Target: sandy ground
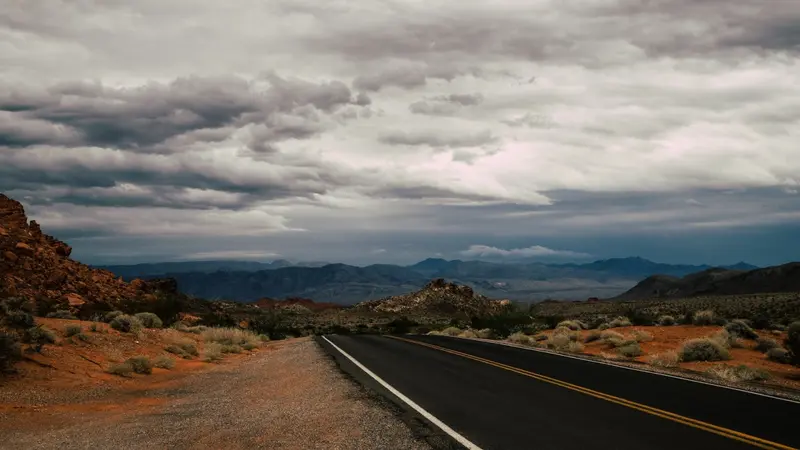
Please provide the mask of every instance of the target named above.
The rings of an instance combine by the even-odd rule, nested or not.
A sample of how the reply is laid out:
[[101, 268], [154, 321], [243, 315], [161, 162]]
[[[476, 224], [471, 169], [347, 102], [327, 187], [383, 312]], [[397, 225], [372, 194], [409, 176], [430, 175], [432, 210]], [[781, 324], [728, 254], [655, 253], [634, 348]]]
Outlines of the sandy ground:
[[[17, 378], [0, 386], [0, 449], [186, 448], [201, 449], [429, 449], [410, 428], [387, 408], [344, 377], [335, 365], [309, 337], [268, 343], [256, 352], [229, 357], [217, 364], [181, 360], [182, 367], [173, 371], [155, 369], [153, 375], [122, 379], [97, 374], [87, 382], [87, 374], [74, 369], [71, 377], [51, 374], [49, 381], [41, 370], [32, 370], [31, 379]], [[69, 344], [50, 348], [51, 353], [76, 351]], [[76, 358], [65, 358], [78, 365]]]

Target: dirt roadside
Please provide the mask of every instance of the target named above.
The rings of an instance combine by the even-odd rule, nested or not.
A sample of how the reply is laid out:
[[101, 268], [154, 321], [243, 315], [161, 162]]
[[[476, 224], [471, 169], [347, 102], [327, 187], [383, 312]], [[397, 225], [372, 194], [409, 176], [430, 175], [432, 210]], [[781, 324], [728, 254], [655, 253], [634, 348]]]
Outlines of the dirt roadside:
[[345, 377], [310, 337], [270, 343], [257, 353], [226, 360], [207, 369], [177, 377], [156, 379], [152, 382], [116, 387], [92, 396], [76, 395], [76, 401], [64, 401], [70, 396], [63, 392], [55, 403], [45, 398], [30, 398], [0, 407], [0, 449], [64, 449], [105, 448], [134, 449], [144, 448], [243, 449], [384, 449], [389, 448], [430, 449], [403, 421]]

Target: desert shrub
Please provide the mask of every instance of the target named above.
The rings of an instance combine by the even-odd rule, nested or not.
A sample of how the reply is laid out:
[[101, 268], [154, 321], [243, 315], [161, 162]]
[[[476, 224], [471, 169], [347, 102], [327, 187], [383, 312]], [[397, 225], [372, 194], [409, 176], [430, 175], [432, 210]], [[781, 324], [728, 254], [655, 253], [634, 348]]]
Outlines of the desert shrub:
[[204, 362], [214, 362], [218, 361], [222, 359], [222, 345], [218, 343], [212, 342], [205, 346], [203, 357]]
[[584, 345], [579, 342], [573, 341], [568, 344], [566, 351], [573, 353], [582, 353], [584, 349]]
[[539, 335], [532, 336], [531, 339], [536, 342], [539, 342], [544, 341], [548, 339], [548, 336], [544, 334], [537, 334]]
[[508, 336], [506, 340], [513, 343], [525, 345], [529, 345], [533, 342], [531, 338], [523, 333], [517, 332]]
[[102, 330], [102, 328], [98, 323], [94, 322], [90, 324], [89, 330], [93, 332], [101, 332]]
[[704, 326], [713, 325], [716, 323], [716, 319], [714, 311], [709, 310], [696, 311], [692, 317], [692, 324], [699, 326]]
[[787, 326], [787, 337], [785, 341], [785, 345], [790, 352], [794, 363], [800, 365], [800, 321], [796, 321]]
[[135, 371], [134, 370], [131, 364], [126, 361], [126, 362], [111, 364], [108, 369], [108, 373], [121, 376], [128, 376]]
[[568, 328], [564, 327], [558, 327], [553, 331], [553, 336], [560, 335], [566, 336], [569, 341], [576, 342], [580, 340], [581, 335], [579, 331], [574, 331]]
[[593, 330], [588, 333], [584, 339], [584, 343], [588, 343], [596, 341], [601, 339], [601, 332], [599, 331]]
[[255, 349], [258, 348], [258, 345], [251, 342], [247, 342], [249, 343], [242, 344], [241, 347], [244, 350], [250, 351]]
[[478, 338], [485, 339], [494, 339], [495, 336], [493, 330], [489, 329], [490, 328], [487, 328], [476, 331], [476, 335]]
[[690, 361], [714, 361], [729, 360], [730, 356], [729, 351], [717, 340], [709, 338], [700, 338], [696, 339], [691, 339], [683, 343], [680, 349], [679, 353], [681, 361], [689, 362]]
[[117, 317], [122, 315], [125, 314], [121, 311], [113, 311], [106, 313], [103, 317], [103, 321], [107, 323], [109, 323]]
[[148, 312], [141, 312], [134, 315], [142, 324], [146, 328], [162, 328], [163, 324], [162, 320], [155, 314]]
[[579, 331], [577, 330], [587, 329], [588, 325], [580, 321], [576, 320], [566, 320], [559, 322], [556, 326], [556, 328], [560, 328], [564, 327], [569, 329], [573, 331]]
[[187, 330], [190, 333], [197, 334], [201, 334], [208, 329], [210, 328], [208, 327], [203, 325], [200, 325], [196, 326], [188, 327]]
[[759, 337], [756, 342], [755, 350], [765, 353], [771, 349], [775, 348], [779, 348], [780, 346], [777, 341], [769, 338], [765, 338]]
[[64, 328], [65, 336], [67, 337], [71, 337], [80, 334], [82, 331], [82, 327], [78, 325], [68, 325]]
[[730, 366], [723, 364], [716, 365], [707, 370], [706, 372], [717, 378], [731, 382], [754, 381], [764, 381], [770, 379], [770, 374], [764, 370], [752, 368], [746, 365]]
[[9, 310], [3, 319], [3, 324], [10, 328], [21, 329], [27, 329], [31, 327], [35, 326], [35, 322], [34, 317], [30, 314], [24, 311], [20, 310]]
[[263, 334], [259, 334], [258, 337], [259, 340], [263, 342], [267, 342], [270, 341], [270, 337], [267, 335]]
[[678, 367], [679, 363], [679, 356], [676, 352], [672, 351], [668, 351], [663, 353], [657, 354], [650, 357], [649, 362], [653, 366], [665, 368], [671, 368]]
[[730, 334], [738, 336], [742, 338], [749, 339], [757, 339], [758, 335], [745, 321], [740, 319], [736, 319], [726, 324], [724, 327]]
[[180, 356], [185, 359], [191, 359], [192, 356], [198, 356], [199, 354], [195, 343], [188, 339], [184, 340], [176, 340], [165, 348], [166, 351]]
[[627, 358], [633, 358], [639, 356], [643, 354], [643, 352], [638, 342], [631, 342], [617, 348], [618, 354]]
[[766, 357], [771, 361], [786, 364], [792, 363], [791, 353], [785, 349], [780, 347], [776, 347], [771, 349], [766, 352]]
[[467, 338], [473, 338], [477, 337], [476, 333], [472, 330], [470, 329], [466, 329], [468, 330], [464, 330], [460, 333], [459, 333], [458, 337]]
[[462, 330], [456, 327], [447, 327], [441, 331], [442, 335], [449, 336], [457, 336], [461, 334]]
[[77, 318], [67, 310], [58, 310], [49, 313], [45, 316], [48, 318], [65, 319], [76, 320]]
[[222, 345], [241, 346], [245, 344], [250, 344], [258, 346], [261, 342], [257, 334], [251, 331], [234, 328], [209, 328], [202, 332], [203, 339], [207, 342], [214, 342]]
[[26, 330], [23, 336], [23, 342], [31, 345], [31, 349], [36, 352], [40, 352], [46, 344], [54, 344], [57, 339], [56, 333], [43, 325], [39, 325], [30, 328]]
[[722, 329], [712, 334], [709, 338], [720, 344], [722, 346], [728, 349], [732, 347], [735, 340], [735, 336], [731, 334], [725, 329]]
[[15, 363], [21, 359], [22, 354], [18, 336], [16, 334], [8, 333], [0, 331], [0, 373], [5, 372], [12, 368]]
[[610, 321], [600, 325], [597, 329], [604, 330], [612, 328], [625, 327], [632, 326], [632, 322], [627, 317], [623, 316], [618, 316]]
[[656, 323], [661, 326], [671, 326], [676, 324], [676, 321], [674, 317], [670, 315], [661, 315], [663, 316], [659, 316]]
[[560, 333], [553, 333], [547, 341], [545, 341], [545, 346], [550, 349], [557, 350], [566, 350], [569, 346], [572, 341], [570, 339], [568, 334]]
[[434, 336], [442, 336], [443, 334], [441, 331], [437, 330], [431, 330], [425, 335]]
[[154, 367], [166, 369], [173, 369], [176, 363], [174, 359], [166, 355], [162, 355], [154, 360], [153, 365]]
[[649, 342], [653, 340], [654, 338], [652, 334], [646, 331], [640, 330], [634, 330], [633, 333], [633, 338], [638, 342]]
[[600, 340], [606, 345], [610, 347], [618, 347], [622, 345], [626, 341], [625, 337], [621, 334], [617, 332], [607, 330], [600, 333]]
[[152, 372], [153, 365], [149, 358], [145, 356], [135, 356], [125, 360], [132, 368], [135, 373], [144, 374], [151, 374]]
[[133, 316], [123, 314], [115, 317], [109, 324], [112, 328], [121, 332], [132, 333], [136, 333], [142, 330], [143, 325], [139, 319]]

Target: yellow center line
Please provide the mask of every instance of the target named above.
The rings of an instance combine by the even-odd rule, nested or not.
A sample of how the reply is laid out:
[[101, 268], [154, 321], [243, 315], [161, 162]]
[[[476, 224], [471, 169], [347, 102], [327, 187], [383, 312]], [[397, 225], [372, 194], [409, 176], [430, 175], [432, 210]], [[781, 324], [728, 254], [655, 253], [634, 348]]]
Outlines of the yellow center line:
[[735, 440], [747, 443], [756, 447], [769, 450], [798, 450], [791, 447], [739, 432], [666, 411], [618, 397], [566, 382], [550, 377], [466, 353], [442, 347], [436, 345], [393, 336], [387, 336], [391, 338], [463, 357], [542, 381], [595, 397], [653, 415]]

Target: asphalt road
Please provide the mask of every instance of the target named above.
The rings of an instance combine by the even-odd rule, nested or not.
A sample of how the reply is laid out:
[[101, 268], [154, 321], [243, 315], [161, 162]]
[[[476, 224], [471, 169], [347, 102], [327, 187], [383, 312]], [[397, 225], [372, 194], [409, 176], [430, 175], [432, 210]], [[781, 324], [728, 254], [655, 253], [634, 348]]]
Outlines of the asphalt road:
[[[333, 335], [326, 338], [413, 402], [481, 449], [613, 449], [617, 450], [670, 449], [791, 449], [800, 447], [800, 404], [759, 395], [673, 378], [501, 345], [439, 336], [347, 336]], [[403, 402], [350, 361], [323, 338], [320, 343], [354, 378], [410, 410]]]

